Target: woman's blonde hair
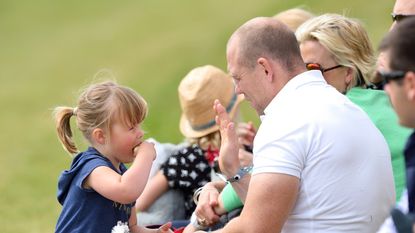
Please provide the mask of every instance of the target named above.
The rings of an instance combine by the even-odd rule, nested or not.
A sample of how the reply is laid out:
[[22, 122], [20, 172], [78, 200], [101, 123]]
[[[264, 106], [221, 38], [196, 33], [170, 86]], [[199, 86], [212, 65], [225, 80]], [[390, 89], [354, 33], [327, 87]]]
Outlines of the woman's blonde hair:
[[306, 21], [314, 17], [314, 15], [310, 12], [304, 9], [300, 8], [293, 8], [286, 10], [279, 13], [272, 17], [284, 23], [290, 29], [294, 32], [296, 31], [298, 27]]
[[90, 85], [82, 92], [79, 98], [77, 107], [71, 107], [61, 106], [54, 109], [54, 116], [58, 137], [66, 151], [72, 154], [78, 153], [78, 150], [73, 140], [73, 135], [70, 124], [70, 118], [75, 115], [77, 126], [87, 140], [91, 143], [91, 133], [96, 128], [101, 128], [110, 133], [112, 123], [116, 120], [120, 120], [124, 124], [129, 127], [141, 123], [147, 115], [147, 103], [140, 95], [130, 88], [119, 85], [111, 80], [99, 83]]
[[370, 83], [370, 79], [374, 72], [376, 60], [371, 42], [366, 31], [362, 25], [358, 20], [349, 18], [336, 14], [324, 14], [322, 15], [308, 20], [297, 29], [296, 34], [297, 40], [301, 43], [310, 40], [316, 40], [330, 52], [338, 64], [351, 68], [354, 72], [352, 83], [349, 87], [360, 86]]

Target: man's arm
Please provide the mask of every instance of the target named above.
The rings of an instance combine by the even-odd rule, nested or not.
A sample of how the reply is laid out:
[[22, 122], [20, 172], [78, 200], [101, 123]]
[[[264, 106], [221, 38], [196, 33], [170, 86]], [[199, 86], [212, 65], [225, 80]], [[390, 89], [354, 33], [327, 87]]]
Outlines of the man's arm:
[[284, 224], [292, 210], [297, 198], [299, 187], [299, 178], [289, 175], [277, 173], [262, 173], [252, 176], [247, 195], [244, 207], [240, 216], [229, 222], [223, 229], [216, 231], [229, 233], [258, 232], [264, 233], [271, 232], [273, 233], [280, 232]]

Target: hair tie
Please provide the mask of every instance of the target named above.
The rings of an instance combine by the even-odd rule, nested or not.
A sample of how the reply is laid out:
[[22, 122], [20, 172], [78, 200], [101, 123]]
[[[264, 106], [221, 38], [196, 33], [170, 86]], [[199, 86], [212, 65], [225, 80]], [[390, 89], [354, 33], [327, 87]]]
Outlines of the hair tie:
[[72, 116], [73, 114], [73, 116], [77, 116], [78, 107], [74, 107], [76, 108], [73, 108]]

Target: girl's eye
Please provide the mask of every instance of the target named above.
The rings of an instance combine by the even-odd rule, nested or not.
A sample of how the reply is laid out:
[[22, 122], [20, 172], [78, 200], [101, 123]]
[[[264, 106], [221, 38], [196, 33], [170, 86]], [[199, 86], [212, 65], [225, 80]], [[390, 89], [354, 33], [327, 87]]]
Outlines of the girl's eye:
[[131, 131], [136, 129], [139, 128], [139, 124], [138, 124], [134, 126], [132, 126], [128, 129]]

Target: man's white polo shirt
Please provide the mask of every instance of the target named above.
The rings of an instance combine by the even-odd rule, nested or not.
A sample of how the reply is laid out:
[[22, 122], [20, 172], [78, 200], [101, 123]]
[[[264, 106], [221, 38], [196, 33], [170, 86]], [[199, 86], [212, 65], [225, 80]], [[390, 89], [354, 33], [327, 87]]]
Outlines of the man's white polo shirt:
[[293, 210], [283, 228], [283, 232], [307, 233], [314, 232], [375, 232], [386, 218], [395, 200], [394, 184], [389, 150], [385, 139], [363, 110], [351, 102], [348, 98], [326, 83], [320, 71], [308, 71], [297, 76], [290, 80], [265, 109], [254, 143], [254, 165], [253, 176], [262, 173], [281, 173], [290, 175], [300, 178], [300, 185], [297, 200]]

